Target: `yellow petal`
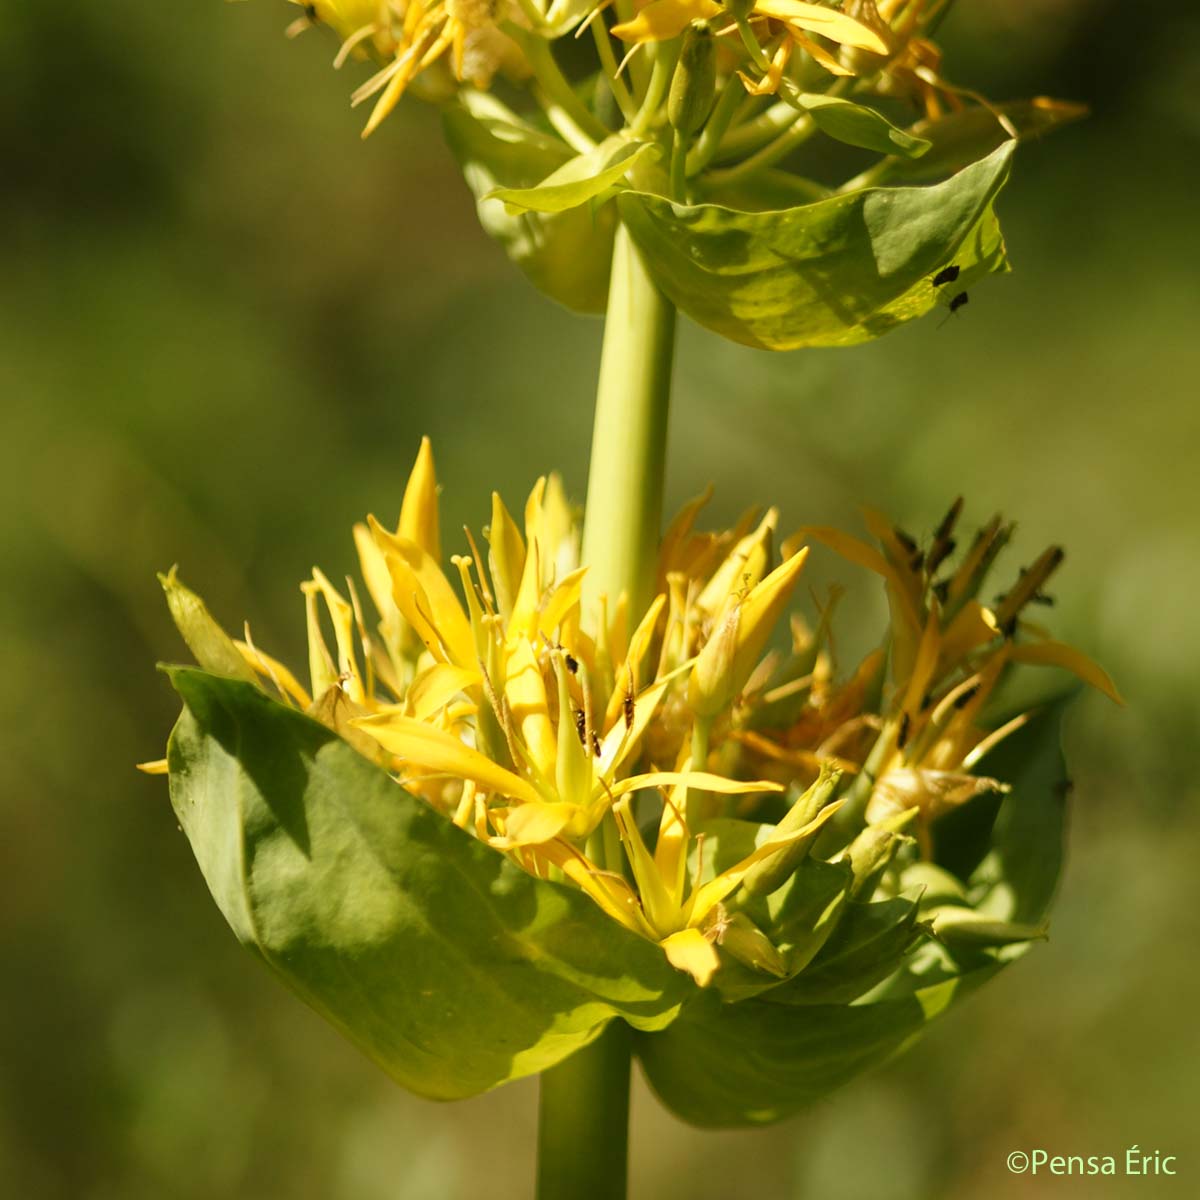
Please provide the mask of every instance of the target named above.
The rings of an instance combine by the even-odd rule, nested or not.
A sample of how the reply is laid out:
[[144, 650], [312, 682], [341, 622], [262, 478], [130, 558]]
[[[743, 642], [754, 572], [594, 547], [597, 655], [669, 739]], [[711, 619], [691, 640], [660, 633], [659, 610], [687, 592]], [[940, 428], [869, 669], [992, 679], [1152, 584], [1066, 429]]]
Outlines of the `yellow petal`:
[[505, 690], [516, 726], [522, 741], [532, 757], [537, 774], [544, 779], [553, 779], [555, 775], [556, 747], [556, 733], [550, 720], [547, 696], [543, 677], [530, 643], [522, 639], [514, 644], [508, 657]]
[[237, 640], [234, 644], [250, 666], [273, 683], [279, 691], [293, 700], [303, 709], [311, 705], [311, 698], [289, 669], [284, 665], [258, 648], [249, 641], [247, 628], [247, 641]]
[[691, 975], [699, 986], [707, 987], [720, 965], [719, 958], [713, 946], [698, 929], [683, 929], [662, 940], [660, 944], [672, 966]]
[[742, 794], [756, 792], [776, 792], [784, 790], [781, 784], [769, 781], [745, 781], [733, 780], [706, 772], [690, 771], [653, 772], [629, 777], [611, 785], [610, 792], [615, 798], [639, 789], [678, 785], [724, 794]]
[[490, 839], [491, 843], [499, 848], [543, 844], [559, 836], [579, 813], [577, 806], [568, 803], [539, 801], [508, 809], [504, 812], [504, 829], [502, 837]]
[[940, 653], [940, 664], [942, 671], [953, 667], [974, 650], [993, 641], [1001, 632], [992, 611], [974, 600], [970, 600], [960, 609], [943, 635]]
[[634, 43], [669, 40], [679, 35], [694, 19], [711, 19], [722, 11], [721, 6], [711, 0], [654, 0], [629, 21], [614, 25], [610, 31], [612, 35], [625, 42]]
[[674, 899], [644, 841], [626, 798], [616, 804], [613, 810], [619, 833], [626, 848], [645, 914], [651, 925], [658, 934], [666, 934], [679, 927], [681, 914], [678, 902]]
[[160, 759], [136, 764], [136, 769], [141, 772], [148, 775], [168, 775], [168, 763], [166, 759]]
[[384, 748], [404, 761], [431, 771], [473, 781], [480, 787], [527, 803], [542, 803], [543, 797], [529, 782], [495, 763], [450, 734], [422, 722], [391, 712], [359, 717], [350, 723], [377, 740]]
[[1100, 691], [1120, 706], [1125, 704], [1110, 676], [1096, 663], [1074, 647], [1060, 642], [1048, 641], [1015, 645], [1009, 648], [1008, 656], [1011, 661], [1033, 665], [1043, 665], [1060, 667], [1071, 672], [1084, 682]]
[[740, 690], [762, 653], [774, 627], [790, 599], [800, 572], [806, 561], [809, 553], [806, 547], [798, 551], [778, 567], [751, 591], [742, 605], [738, 639], [738, 648], [734, 668]]
[[849, 561], [881, 575], [894, 589], [901, 604], [901, 612], [906, 622], [915, 631], [921, 630], [923, 623], [911, 601], [906, 581], [879, 550], [858, 538], [831, 527], [806, 527], [799, 531], [801, 535], [824, 544]]
[[539, 478], [526, 502], [525, 519], [526, 553], [520, 582], [506, 630], [508, 640], [533, 637], [536, 631], [538, 608], [542, 590], [541, 581], [547, 566], [541, 561], [545, 550], [541, 533], [541, 507], [546, 485], [545, 478]]
[[478, 684], [482, 678], [479, 671], [462, 668], [446, 663], [436, 663], [415, 677], [405, 696], [407, 714], [420, 721], [426, 721], [442, 708], [456, 695]]
[[769, 560], [772, 536], [778, 521], [778, 510], [771, 508], [753, 532], [739, 539], [725, 559], [713, 574], [698, 596], [696, 603], [701, 610], [714, 615], [723, 611], [731, 598], [743, 596], [761, 580]]
[[643, 915], [636, 895], [624, 879], [612, 872], [603, 871], [596, 867], [576, 849], [563, 841], [557, 840], [536, 847], [535, 855], [559, 867], [567, 878], [576, 884], [598, 904], [605, 913], [636, 934], [653, 939], [654, 935]]
[[435, 658], [471, 669], [476, 663], [475, 643], [470, 624], [451, 585], [434, 559], [412, 540], [387, 532], [374, 517], [368, 517], [372, 532], [385, 557], [392, 580], [393, 599], [406, 620], [411, 624]]
[[685, 908], [688, 923], [693, 926], [701, 924], [715, 906], [741, 885], [744, 878], [754, 866], [766, 859], [781, 852], [797, 841], [807, 838], [822, 827], [842, 806], [843, 800], [828, 805], [809, 823], [798, 829], [784, 833], [774, 832], [759, 846], [742, 860], [693, 892]]
[[436, 562], [441, 562], [437, 480], [430, 439], [423, 436], [417, 458], [408, 480], [402, 504], [398, 527], [398, 534], [415, 543]]
[[788, 35], [819, 64], [832, 74], [843, 77], [853, 76], [854, 72], [840, 63], [837, 58], [832, 55], [816, 41], [808, 37], [795, 24], [788, 24]]
[[506, 623], [510, 619], [519, 589], [525, 562], [525, 546], [517, 526], [498, 493], [493, 492], [491, 522], [487, 532], [489, 547], [489, 566], [500, 614]]
[[558, 636], [561, 627], [566, 624], [573, 613], [580, 605], [583, 580], [587, 571], [587, 567], [580, 567], [567, 575], [557, 584], [546, 600], [539, 621], [539, 629], [548, 639]]
[[757, 0], [754, 13], [775, 18], [794, 26], [815, 32], [834, 41], [883, 55], [888, 54], [888, 45], [877, 32], [861, 22], [837, 10], [800, 0]]
[[324, 600], [332, 621], [338, 652], [337, 666], [339, 678], [345, 679], [345, 692], [356, 703], [362, 703], [366, 697], [358, 669], [354, 646], [356, 638], [356, 630], [352, 606], [342, 596], [319, 569], [314, 568], [312, 584], [303, 586], [315, 586]]

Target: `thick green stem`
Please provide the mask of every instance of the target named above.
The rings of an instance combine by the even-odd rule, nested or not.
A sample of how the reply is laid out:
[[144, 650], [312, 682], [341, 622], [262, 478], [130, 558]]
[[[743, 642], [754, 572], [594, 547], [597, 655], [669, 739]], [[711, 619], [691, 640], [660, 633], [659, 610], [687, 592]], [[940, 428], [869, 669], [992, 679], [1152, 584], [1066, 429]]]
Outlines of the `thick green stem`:
[[589, 567], [585, 582], [585, 612], [593, 616], [597, 597], [607, 594], [611, 614], [621, 595], [626, 595], [633, 624], [653, 597], [662, 508], [669, 401], [676, 311], [651, 279], [640, 254], [623, 225], [616, 234], [596, 406], [583, 541], [583, 562]]
[[627, 1149], [630, 1073], [630, 1028], [621, 1020], [613, 1020], [596, 1040], [541, 1076], [539, 1114], [537, 1200], [625, 1200], [627, 1183]]

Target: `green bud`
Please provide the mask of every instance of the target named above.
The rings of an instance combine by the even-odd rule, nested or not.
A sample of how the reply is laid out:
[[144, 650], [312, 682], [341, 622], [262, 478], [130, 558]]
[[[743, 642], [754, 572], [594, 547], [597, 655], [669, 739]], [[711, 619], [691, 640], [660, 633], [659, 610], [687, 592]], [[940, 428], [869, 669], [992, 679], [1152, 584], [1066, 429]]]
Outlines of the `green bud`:
[[[748, 895], [768, 895], [784, 885], [807, 855], [820, 832], [818, 828], [790, 845], [784, 851], [760, 862], [750, 870], [743, 880], [743, 887]], [[823, 763], [818, 779], [796, 802], [777, 826], [779, 833], [790, 833], [801, 829], [813, 822], [830, 801], [841, 777], [841, 771]]]
[[692, 22], [685, 35], [683, 46], [672, 80], [667, 109], [670, 124], [681, 136], [690, 137], [700, 130], [709, 115], [714, 101], [716, 85], [716, 49], [712, 29], [706, 21], [698, 20]]
[[735, 960], [755, 970], [783, 978], [788, 974], [787, 964], [778, 950], [764, 933], [743, 913], [729, 913], [720, 908], [715, 926], [717, 944]]
[[[850, 865], [854, 878], [851, 894], [852, 899], [862, 901], [869, 900], [880, 880], [901, 847], [913, 840], [888, 827], [895, 821], [890, 821], [886, 824], [870, 826], [863, 830], [847, 848], [844, 858]], [[915, 815], [915, 810], [911, 810], [905, 817]]]
[[932, 918], [933, 935], [949, 947], [991, 948], [1032, 941], [1048, 940], [1048, 928], [1046, 924], [1036, 925], [1016, 923], [994, 919], [969, 908], [948, 906], [937, 911]]
[[213, 673], [243, 680], [258, 685], [254, 671], [238, 649], [234, 642], [212, 616], [201, 598], [177, 580], [177, 567], [173, 566], [167, 574], [159, 574], [158, 578], [164, 590], [171, 616], [184, 641], [201, 667]]

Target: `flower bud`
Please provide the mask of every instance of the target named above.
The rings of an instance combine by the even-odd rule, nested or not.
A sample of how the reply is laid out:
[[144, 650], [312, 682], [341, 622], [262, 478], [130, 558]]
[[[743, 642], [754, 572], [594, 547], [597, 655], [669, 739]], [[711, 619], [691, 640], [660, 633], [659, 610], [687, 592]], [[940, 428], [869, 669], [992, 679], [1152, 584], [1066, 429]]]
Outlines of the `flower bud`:
[[716, 86], [716, 49], [712, 29], [706, 21], [698, 20], [692, 22], [685, 35], [682, 50], [672, 79], [667, 108], [670, 124], [681, 136], [690, 137], [700, 130], [708, 116], [713, 104]]
[[[793, 843], [778, 855], [757, 864], [743, 879], [743, 887], [748, 895], [768, 895], [784, 884], [808, 854], [820, 831], [819, 826], [809, 835]], [[780, 833], [798, 831], [813, 822], [829, 803], [841, 777], [841, 771], [823, 764], [818, 779], [796, 802], [780, 822], [777, 829]]]

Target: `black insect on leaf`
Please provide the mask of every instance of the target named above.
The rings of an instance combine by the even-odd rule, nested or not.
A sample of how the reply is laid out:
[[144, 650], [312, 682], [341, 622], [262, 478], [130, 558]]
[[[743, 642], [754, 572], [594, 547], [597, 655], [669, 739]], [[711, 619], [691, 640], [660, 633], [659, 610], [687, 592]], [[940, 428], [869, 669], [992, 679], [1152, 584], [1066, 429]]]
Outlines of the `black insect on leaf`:
[[933, 277], [932, 281], [933, 287], [940, 287], [956, 281], [960, 274], [960, 266], [951, 264], [943, 268]]

